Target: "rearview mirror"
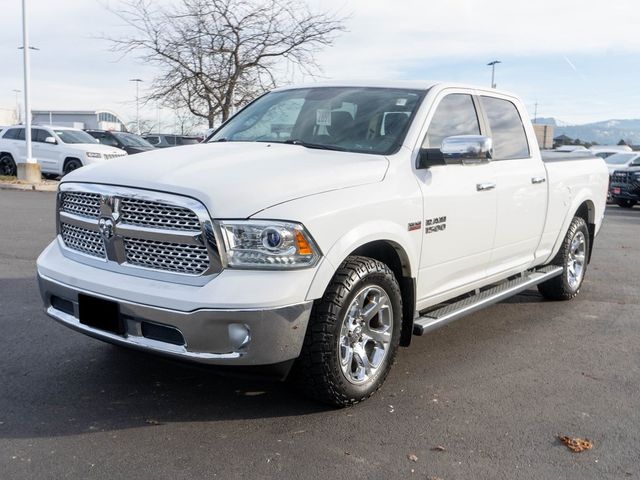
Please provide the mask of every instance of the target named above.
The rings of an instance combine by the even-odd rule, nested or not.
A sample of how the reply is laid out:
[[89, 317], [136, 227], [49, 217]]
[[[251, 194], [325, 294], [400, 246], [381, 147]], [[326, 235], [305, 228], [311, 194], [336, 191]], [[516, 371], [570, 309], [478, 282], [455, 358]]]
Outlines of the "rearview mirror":
[[479, 135], [460, 135], [445, 138], [442, 142], [441, 150], [445, 163], [452, 163], [473, 164], [489, 162], [493, 155], [493, 149], [492, 140], [490, 137]]
[[44, 142], [50, 144], [57, 144], [55, 137], [51, 136], [49, 136], [45, 138]]

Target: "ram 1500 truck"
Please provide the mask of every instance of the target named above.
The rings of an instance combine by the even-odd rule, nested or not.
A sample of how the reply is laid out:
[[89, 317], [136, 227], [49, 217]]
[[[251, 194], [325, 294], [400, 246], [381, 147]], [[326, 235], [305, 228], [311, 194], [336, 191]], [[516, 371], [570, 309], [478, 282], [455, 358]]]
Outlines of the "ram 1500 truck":
[[575, 296], [581, 287], [605, 209], [609, 173], [602, 159], [584, 153], [542, 157], [524, 105], [516, 96], [496, 90], [449, 84], [416, 84], [364, 85], [334, 84], [277, 89], [255, 100], [213, 133], [205, 144], [138, 154], [135, 164], [122, 160], [89, 166], [64, 177], [57, 196], [57, 237], [37, 259], [38, 280], [47, 313], [65, 326], [111, 343], [205, 364], [257, 368], [291, 378], [312, 397], [339, 406], [355, 404], [376, 392], [388, 374], [400, 345], [408, 347], [413, 335], [421, 335], [481, 308], [536, 285], [544, 298], [564, 301]]

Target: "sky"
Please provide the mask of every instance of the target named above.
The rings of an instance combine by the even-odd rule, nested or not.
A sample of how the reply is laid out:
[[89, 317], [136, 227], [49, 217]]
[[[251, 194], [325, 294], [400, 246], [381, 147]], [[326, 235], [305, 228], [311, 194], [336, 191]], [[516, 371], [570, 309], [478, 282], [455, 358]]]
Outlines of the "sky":
[[[532, 117], [536, 109], [539, 117], [554, 117], [567, 123], [583, 123], [612, 119], [640, 118], [640, 36], [637, 22], [640, 15], [640, 3], [635, 0], [612, 0], [605, 2], [566, 0], [450, 0], [438, 2], [426, 0], [307, 0], [313, 9], [333, 11], [344, 17], [347, 30], [316, 57], [323, 72], [316, 79], [433, 80], [451, 81], [488, 86], [491, 80], [490, 60], [501, 60], [496, 69], [496, 86], [521, 95]], [[130, 57], [123, 58], [109, 50], [109, 43], [100, 37], [123, 35], [127, 30], [120, 19], [105, 7], [117, 8], [119, 0], [28, 0], [31, 44], [40, 49], [32, 53], [32, 109], [111, 109], [129, 121], [135, 118], [135, 86], [129, 79], [143, 78], [142, 88], [152, 80], [155, 70], [141, 59]], [[0, 108], [15, 108], [16, 100], [14, 89], [23, 89], [21, 46], [21, 0], [2, 0], [0, 25]], [[171, 120], [170, 111], [146, 104], [142, 109], [142, 118]], [[284, 81], [314, 81], [291, 73]]]

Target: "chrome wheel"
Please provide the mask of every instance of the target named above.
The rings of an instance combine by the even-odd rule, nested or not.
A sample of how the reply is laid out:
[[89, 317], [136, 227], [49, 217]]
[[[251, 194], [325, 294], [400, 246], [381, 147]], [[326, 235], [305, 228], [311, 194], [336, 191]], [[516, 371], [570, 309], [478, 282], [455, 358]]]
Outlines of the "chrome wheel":
[[572, 239], [569, 248], [569, 254], [567, 260], [567, 281], [571, 289], [576, 290], [580, 285], [583, 277], [586, 258], [586, 239], [584, 234], [582, 231], [578, 231]]
[[374, 377], [387, 358], [390, 348], [393, 330], [393, 309], [388, 295], [380, 286], [368, 286], [361, 289], [356, 295], [347, 309], [343, 319], [338, 343], [341, 370], [348, 381], [354, 384], [362, 384]]

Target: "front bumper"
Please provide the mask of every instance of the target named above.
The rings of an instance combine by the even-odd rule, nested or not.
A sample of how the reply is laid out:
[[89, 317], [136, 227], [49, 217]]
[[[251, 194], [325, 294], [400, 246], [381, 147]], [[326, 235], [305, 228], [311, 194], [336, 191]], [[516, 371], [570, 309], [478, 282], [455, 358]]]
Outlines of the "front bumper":
[[[176, 358], [205, 364], [255, 366], [278, 364], [299, 357], [310, 314], [312, 302], [305, 302], [283, 307], [260, 309], [220, 309], [204, 308], [186, 312], [141, 304], [99, 294], [60, 282], [39, 273], [38, 278], [41, 293], [47, 314], [60, 323], [77, 331], [107, 342]], [[80, 323], [78, 297], [80, 293], [116, 302], [119, 307], [119, 314], [124, 324], [124, 333], [120, 335], [88, 326]], [[183, 344], [176, 344], [174, 335], [167, 341], [158, 340], [158, 332], [180, 333], [176, 337], [184, 340]], [[149, 331], [155, 332], [150, 339]]]

